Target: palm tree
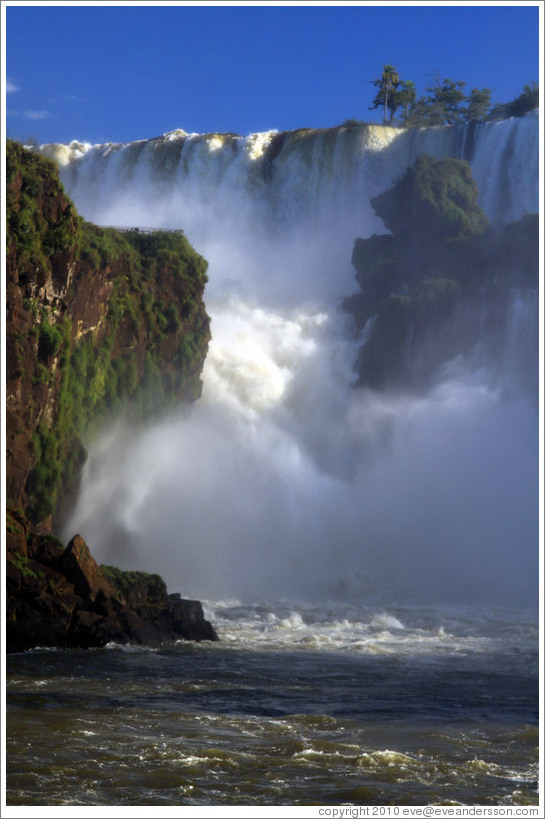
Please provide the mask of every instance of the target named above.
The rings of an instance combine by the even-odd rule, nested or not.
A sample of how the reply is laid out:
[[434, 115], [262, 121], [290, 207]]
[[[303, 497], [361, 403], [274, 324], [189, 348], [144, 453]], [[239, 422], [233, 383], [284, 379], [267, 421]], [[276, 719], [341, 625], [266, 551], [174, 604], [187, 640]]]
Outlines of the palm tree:
[[384, 65], [381, 78], [371, 81], [378, 89], [375, 99], [370, 107], [372, 110], [384, 105], [384, 122], [388, 122], [388, 105], [390, 93], [396, 89], [400, 81], [397, 69], [391, 65]]

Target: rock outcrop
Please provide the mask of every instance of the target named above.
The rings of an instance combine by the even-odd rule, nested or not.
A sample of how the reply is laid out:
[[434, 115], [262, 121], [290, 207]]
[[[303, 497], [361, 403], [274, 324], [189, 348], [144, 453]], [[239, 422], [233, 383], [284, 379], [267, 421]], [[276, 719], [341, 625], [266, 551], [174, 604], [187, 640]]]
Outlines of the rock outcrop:
[[[537, 214], [530, 214], [496, 233], [477, 203], [478, 191], [467, 162], [452, 159], [436, 160], [423, 154], [394, 187], [372, 200], [373, 207], [391, 233], [356, 240], [351, 258], [361, 291], [345, 300], [345, 309], [353, 314], [358, 333], [369, 323], [356, 367], [360, 386], [419, 389], [429, 384], [440, 367], [459, 356], [471, 355], [476, 349], [491, 370], [501, 366], [513, 289], [537, 293], [539, 272], [539, 220]], [[527, 381], [535, 384], [535, 374], [532, 370]], [[532, 359], [527, 365], [535, 370], [537, 362]]]
[[31, 532], [29, 524], [20, 510], [8, 509], [7, 519], [6, 606], [6, 644], [8, 652], [24, 651], [35, 647], [80, 648], [100, 647], [110, 643], [154, 646], [178, 640], [218, 640], [214, 627], [204, 618], [200, 601], [182, 599], [179, 594], [168, 594], [165, 583], [159, 575], [140, 572], [127, 572], [97, 564], [84, 540], [78, 535], [74, 536], [66, 548], [56, 537]]

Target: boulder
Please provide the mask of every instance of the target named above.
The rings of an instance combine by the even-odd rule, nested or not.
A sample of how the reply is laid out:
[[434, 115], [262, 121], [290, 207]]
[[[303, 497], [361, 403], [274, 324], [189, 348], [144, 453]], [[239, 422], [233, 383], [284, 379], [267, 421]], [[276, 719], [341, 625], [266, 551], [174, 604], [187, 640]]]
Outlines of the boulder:
[[196, 600], [181, 599], [180, 594], [171, 594], [169, 597], [171, 602], [172, 620], [172, 626], [174, 631], [185, 639], [198, 641], [205, 640], [217, 640], [217, 635], [211, 624], [205, 620], [201, 602]]
[[106, 579], [103, 572], [92, 556], [86, 543], [80, 535], [76, 534], [69, 543], [60, 560], [60, 565], [66, 576], [73, 585], [77, 593], [94, 601], [98, 593], [102, 592], [107, 597], [112, 597], [115, 593]]
[[82, 537], [76, 534], [65, 549], [59, 539], [47, 534], [31, 533], [28, 521], [20, 510], [10, 508], [7, 513], [6, 608], [6, 643], [8, 652], [23, 651], [39, 646], [65, 648], [85, 648], [105, 646], [108, 642], [156, 647], [165, 642], [180, 640], [218, 640], [211, 623], [206, 621], [199, 601], [185, 600], [178, 594], [169, 595], [164, 581], [159, 575], [140, 572], [126, 572], [110, 566], [101, 567], [96, 562]]

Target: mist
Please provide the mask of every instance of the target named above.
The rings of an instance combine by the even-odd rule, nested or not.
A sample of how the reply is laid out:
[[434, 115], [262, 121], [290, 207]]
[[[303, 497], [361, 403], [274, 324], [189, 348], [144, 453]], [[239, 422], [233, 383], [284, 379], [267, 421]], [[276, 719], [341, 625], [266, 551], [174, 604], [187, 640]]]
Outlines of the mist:
[[297, 423], [272, 409], [255, 418], [237, 416], [229, 407], [202, 403], [186, 418], [171, 418], [140, 433], [121, 425], [93, 443], [84, 477], [81, 499], [68, 528], [82, 532], [100, 561], [163, 574], [172, 588], [208, 599], [239, 597], [374, 599], [383, 602], [488, 602], [523, 605], [537, 602], [537, 432], [534, 411], [529, 401], [504, 400], [478, 381], [460, 380], [446, 381], [426, 397], [381, 396], [373, 393], [355, 394], [333, 432], [334, 443], [326, 436], [327, 418], [310, 418], [305, 441], [298, 437]]
[[[305, 182], [301, 159], [293, 156], [284, 171], [284, 191], [277, 178], [272, 194], [242, 164], [219, 157], [221, 174], [210, 158], [189, 174], [187, 185], [155, 190], [150, 162], [137, 164], [129, 181], [111, 166], [93, 174], [95, 190], [83, 169], [68, 178], [78, 210], [100, 224], [183, 227], [193, 246], [210, 262], [205, 301], [211, 320], [212, 340], [203, 374], [203, 396], [190, 408], [136, 430], [118, 418], [87, 444], [89, 453], [78, 501], [64, 531], [66, 538], [78, 532], [88, 541], [98, 562], [162, 574], [170, 590], [201, 599], [335, 599], [396, 604], [431, 602], [536, 605], [538, 597], [538, 413], [532, 396], [512, 385], [508, 371], [493, 375], [473, 360], [456, 360], [442, 370], [425, 393], [374, 391], [355, 387], [357, 344], [349, 316], [339, 308], [342, 300], [357, 290], [350, 261], [354, 239], [385, 231], [369, 207], [369, 196], [386, 188], [400, 168], [402, 149], [394, 139], [389, 170], [385, 148], [380, 155], [382, 165], [340, 202], [315, 184], [303, 205], [294, 190]], [[335, 173], [347, 174], [338, 161]]]

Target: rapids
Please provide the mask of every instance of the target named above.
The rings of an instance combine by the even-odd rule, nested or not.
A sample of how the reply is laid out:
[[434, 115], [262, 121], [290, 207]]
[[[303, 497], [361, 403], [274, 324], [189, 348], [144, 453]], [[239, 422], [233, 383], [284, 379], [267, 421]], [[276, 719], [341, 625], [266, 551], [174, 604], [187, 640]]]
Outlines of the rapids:
[[[8, 740], [7, 797], [9, 805], [63, 805], [76, 816], [80, 806], [113, 807], [152, 816], [171, 805], [177, 816], [195, 816], [195, 807], [242, 805], [237, 815], [257, 816], [262, 806], [342, 805], [346, 816], [371, 805], [436, 806], [428, 809], [438, 816], [442, 805], [537, 806], [539, 773], [536, 627], [523, 613], [502, 609], [398, 607], [389, 610], [337, 603], [332, 607], [270, 603], [249, 604], [234, 600], [211, 604], [208, 613], [219, 627], [220, 643], [180, 643], [155, 650], [115, 645], [88, 651], [34, 651], [8, 657]], [[389, 815], [383, 806], [375, 815]]]

